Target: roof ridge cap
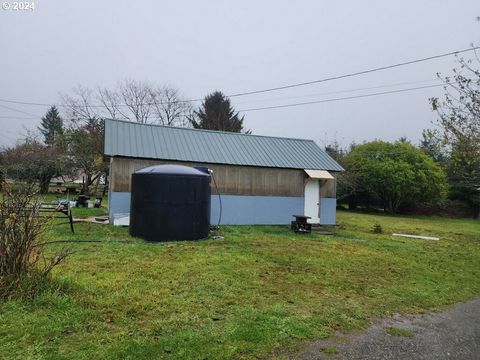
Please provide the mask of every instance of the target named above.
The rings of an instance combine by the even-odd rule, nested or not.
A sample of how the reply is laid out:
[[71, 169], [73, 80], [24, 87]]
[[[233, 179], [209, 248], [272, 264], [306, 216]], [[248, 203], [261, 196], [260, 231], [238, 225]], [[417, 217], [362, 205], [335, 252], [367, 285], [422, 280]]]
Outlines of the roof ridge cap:
[[165, 128], [172, 129], [176, 129], [185, 131], [206, 132], [211, 133], [222, 134], [232, 136], [237, 136], [242, 135], [240, 136], [260, 137], [274, 139], [280, 139], [298, 141], [316, 142], [312, 139], [298, 138], [275, 136], [261, 135], [232, 132], [216, 130], [204, 129], [199, 129], [183, 127], [157, 124], [152, 124], [140, 123], [127, 120], [115, 119], [110, 118], [106, 118], [103, 120], [114, 122], [118, 122], [127, 123], [134, 126], [144, 126]]

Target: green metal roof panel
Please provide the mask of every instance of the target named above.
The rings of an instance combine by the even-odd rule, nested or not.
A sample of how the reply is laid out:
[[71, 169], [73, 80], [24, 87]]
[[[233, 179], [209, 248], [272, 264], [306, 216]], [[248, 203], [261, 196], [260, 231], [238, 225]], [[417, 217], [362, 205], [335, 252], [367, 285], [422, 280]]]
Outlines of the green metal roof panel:
[[343, 168], [324, 151], [312, 140], [261, 136], [236, 133], [154, 125], [107, 119], [105, 123], [105, 155], [172, 160], [205, 163], [213, 163], [254, 166], [302, 169], [312, 169], [336, 171], [343, 171]]

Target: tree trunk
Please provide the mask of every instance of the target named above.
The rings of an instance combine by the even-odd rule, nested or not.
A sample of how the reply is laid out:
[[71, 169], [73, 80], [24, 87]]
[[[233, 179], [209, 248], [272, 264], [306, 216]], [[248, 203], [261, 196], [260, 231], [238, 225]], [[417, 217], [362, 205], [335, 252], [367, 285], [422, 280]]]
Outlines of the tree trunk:
[[95, 196], [97, 196], [98, 192], [99, 183], [100, 183], [101, 176], [98, 176], [95, 182], [95, 184], [93, 194]]
[[82, 179], [82, 185], [80, 193], [81, 195], [85, 195], [86, 193], [86, 188], [85, 177], [83, 174]]
[[39, 180], [39, 185], [40, 189], [39, 189], [41, 194], [45, 194], [48, 193], [51, 177], [44, 175], [46, 176], [42, 176]]
[[389, 199], [387, 205], [387, 212], [391, 214], [394, 214], [396, 210], [394, 204], [393, 200], [391, 199]]
[[104, 198], [106, 194], [108, 189], [109, 183], [108, 173], [105, 173], [105, 182], [102, 193], [102, 195]]
[[475, 205], [474, 208], [474, 219], [479, 220], [480, 220], [480, 205]]
[[351, 196], [348, 200], [348, 206], [349, 210], [356, 210], [357, 206], [357, 202], [354, 196]]
[[85, 176], [83, 187], [84, 194], [88, 195], [89, 193], [89, 186], [91, 182], [91, 175], [89, 174]]

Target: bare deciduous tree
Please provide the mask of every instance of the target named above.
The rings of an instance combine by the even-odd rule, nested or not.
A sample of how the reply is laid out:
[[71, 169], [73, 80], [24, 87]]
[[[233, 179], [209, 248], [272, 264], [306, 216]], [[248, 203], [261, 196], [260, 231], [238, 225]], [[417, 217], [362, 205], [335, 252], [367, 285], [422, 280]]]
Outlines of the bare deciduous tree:
[[166, 86], [151, 90], [151, 97], [153, 102], [154, 112], [155, 115], [159, 124], [169, 126], [175, 126], [186, 127], [189, 123], [187, 116], [193, 109], [191, 103], [182, 97], [178, 89]]
[[97, 98], [99, 102], [103, 105], [106, 111], [111, 118], [116, 119], [121, 117], [126, 119], [127, 117], [122, 110], [120, 104], [121, 106], [122, 101], [121, 97], [117, 91], [99, 87], [97, 89]]
[[62, 94], [62, 98], [63, 106], [66, 118], [76, 123], [91, 119], [102, 117], [102, 108], [94, 105], [94, 100], [95, 96], [93, 91], [90, 89], [79, 85], [72, 89], [73, 95]]
[[109, 167], [102, 162], [103, 156], [103, 118], [108, 117], [144, 123], [157, 123], [170, 126], [188, 126], [187, 115], [192, 109], [190, 103], [183, 98], [178, 89], [170, 87], [155, 87], [148, 83], [132, 80], [126, 80], [117, 84], [116, 88], [112, 89], [98, 87], [94, 90], [81, 86], [74, 87], [71, 95], [63, 95], [63, 109], [65, 114], [64, 118], [70, 120], [70, 125], [66, 130], [64, 138], [66, 147], [66, 153], [71, 163], [72, 176], [83, 175], [86, 180], [82, 191], [87, 192], [94, 181], [98, 181], [102, 175], [107, 173]]
[[96, 91], [80, 86], [73, 89], [73, 95], [63, 95], [63, 105], [66, 112], [65, 117], [74, 120], [74, 122], [85, 121], [107, 117], [145, 123], [157, 123], [162, 125], [186, 127], [190, 125], [187, 116], [193, 109], [191, 103], [183, 97], [177, 88], [167, 86], [156, 87], [146, 82], [131, 80], [126, 80], [117, 84], [115, 89], [97, 87]]
[[436, 98], [430, 99], [433, 110], [437, 112], [438, 116], [437, 124], [439, 128], [439, 132], [443, 137], [443, 142], [449, 146], [449, 159], [446, 166], [453, 192], [456, 197], [467, 201], [474, 209], [476, 218], [480, 220], [480, 69], [480, 56], [474, 49], [475, 60], [458, 59], [459, 69], [453, 69], [453, 76], [438, 76], [444, 83], [445, 94], [443, 100]]
[[124, 82], [119, 84], [119, 93], [124, 104], [128, 108], [136, 122], [143, 123], [148, 123], [153, 114], [153, 103], [151, 86], [147, 83], [133, 80], [125, 80]]

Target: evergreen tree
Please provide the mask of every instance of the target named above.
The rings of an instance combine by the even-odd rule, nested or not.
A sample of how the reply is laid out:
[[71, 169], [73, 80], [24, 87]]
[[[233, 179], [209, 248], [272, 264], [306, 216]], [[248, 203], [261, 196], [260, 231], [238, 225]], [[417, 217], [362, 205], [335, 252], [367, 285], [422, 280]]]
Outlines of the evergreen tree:
[[59, 137], [63, 134], [63, 120], [60, 116], [58, 110], [56, 106], [52, 106], [41, 120], [41, 124], [38, 128], [41, 133], [43, 134], [44, 138], [44, 143], [48, 146], [53, 146], [57, 142]]
[[198, 110], [193, 112], [193, 116], [190, 117], [189, 120], [193, 127], [197, 129], [206, 129], [233, 132], [244, 132], [249, 133], [252, 131], [244, 131], [243, 124], [244, 116], [240, 117], [238, 112], [236, 112], [231, 105], [230, 101], [221, 91], [217, 91], [206, 96], [201, 106]]

